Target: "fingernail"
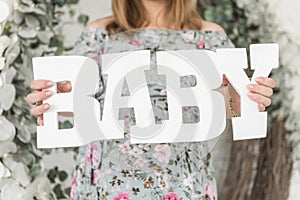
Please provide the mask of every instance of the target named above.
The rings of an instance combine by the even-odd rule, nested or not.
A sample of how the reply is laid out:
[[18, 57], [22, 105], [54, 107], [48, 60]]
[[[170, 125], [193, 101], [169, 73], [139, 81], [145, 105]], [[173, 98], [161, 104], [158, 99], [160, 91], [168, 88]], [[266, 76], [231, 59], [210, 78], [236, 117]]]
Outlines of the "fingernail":
[[43, 107], [45, 108], [43, 109], [48, 109], [50, 106], [47, 104], [46, 103]]
[[251, 84], [247, 85], [248, 89], [253, 89], [255, 87]]
[[70, 86], [69, 82], [65, 82], [64, 85], [65, 87], [70, 88]]
[[262, 79], [260, 78], [256, 78], [255, 81], [261, 83], [262, 81]]
[[250, 92], [248, 94], [249, 97], [253, 97], [254, 94]]
[[50, 81], [48, 81], [47, 84], [49, 86], [53, 86], [54, 84], [54, 82]]
[[51, 96], [52, 94], [52, 92], [51, 91], [47, 91], [45, 94], [47, 95], [45, 96]]

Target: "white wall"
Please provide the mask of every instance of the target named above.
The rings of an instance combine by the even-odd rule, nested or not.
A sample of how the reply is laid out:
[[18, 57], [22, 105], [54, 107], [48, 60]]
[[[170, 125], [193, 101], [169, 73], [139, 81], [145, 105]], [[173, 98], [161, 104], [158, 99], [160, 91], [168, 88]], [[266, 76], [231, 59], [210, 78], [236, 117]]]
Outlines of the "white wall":
[[[293, 42], [287, 45], [285, 44], [281, 44], [282, 49], [281, 54], [281, 58], [287, 57], [291, 67], [297, 71], [299, 71], [300, 63], [300, 48], [300, 25], [299, 21], [300, 17], [300, 0], [264, 0], [269, 3], [270, 9], [275, 15], [274, 23], [278, 23], [283, 30], [287, 32], [293, 40]], [[300, 149], [298, 144], [298, 146], [295, 150], [295, 155], [292, 155], [297, 159], [294, 164], [294, 168], [292, 176], [290, 191], [290, 195], [289, 199], [292, 200], [300, 199], [300, 157], [299, 153]], [[300, 84], [300, 75], [297, 75], [291, 79], [292, 85], [296, 86], [292, 92], [294, 99], [292, 106], [293, 111], [300, 111], [300, 87], [298, 87]], [[299, 112], [297, 113], [298, 117], [300, 114]]]
[[[104, 17], [111, 15], [111, 0], [81, 0], [78, 7], [74, 8], [77, 10], [81, 13], [86, 14], [89, 16], [89, 22], [93, 21], [99, 18]], [[76, 40], [80, 34], [83, 27], [75, 23], [69, 23], [64, 26], [63, 30], [66, 36], [65, 41], [67, 45], [73, 45]]]

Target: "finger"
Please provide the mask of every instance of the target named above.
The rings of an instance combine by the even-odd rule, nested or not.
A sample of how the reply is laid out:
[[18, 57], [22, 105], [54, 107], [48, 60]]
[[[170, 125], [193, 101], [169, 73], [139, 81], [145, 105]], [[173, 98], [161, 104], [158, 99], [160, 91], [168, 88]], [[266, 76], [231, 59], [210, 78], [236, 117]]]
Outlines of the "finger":
[[38, 125], [42, 126], [43, 124], [43, 115], [39, 115], [37, 119], [37, 121]]
[[274, 81], [272, 78], [264, 77], [258, 77], [254, 80], [260, 85], [263, 85], [267, 87], [274, 88], [276, 85], [275, 79]]
[[261, 112], [265, 111], [265, 106], [261, 103], [259, 103], [258, 106], [259, 111]]
[[33, 80], [31, 83], [31, 89], [36, 90], [40, 90], [48, 88], [54, 85], [54, 82], [53, 82], [49, 80], [43, 80], [39, 79], [37, 80]]
[[70, 81], [66, 81], [64, 82], [59, 82], [57, 85], [57, 89], [58, 93], [61, 93], [70, 92], [72, 88]]
[[249, 98], [254, 101], [258, 103], [261, 103], [266, 107], [270, 106], [272, 102], [271, 99], [260, 94], [252, 93], [254, 92], [249, 92], [248, 95]]
[[31, 109], [31, 114], [35, 116], [41, 115], [42, 114], [47, 111], [50, 107], [50, 105], [46, 103], [47, 104], [41, 104], [43, 105], [36, 106]]
[[33, 104], [33, 103], [37, 103], [44, 100], [49, 97], [53, 94], [51, 91], [47, 90], [43, 91], [41, 91], [28, 94], [26, 98], [27, 98], [27, 102]]
[[263, 96], [268, 97], [272, 96], [273, 92], [273, 89], [272, 88], [261, 85], [255, 84], [249, 84], [248, 86], [247, 84], [247, 89], [251, 92], [263, 95]]

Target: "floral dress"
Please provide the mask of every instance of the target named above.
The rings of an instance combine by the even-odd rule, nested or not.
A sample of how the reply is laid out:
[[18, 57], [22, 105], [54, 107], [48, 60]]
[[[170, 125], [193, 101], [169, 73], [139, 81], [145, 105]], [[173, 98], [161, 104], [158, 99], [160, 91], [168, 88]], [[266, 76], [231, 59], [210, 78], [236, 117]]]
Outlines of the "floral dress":
[[[82, 200], [181, 200], [189, 199], [206, 200], [217, 200], [217, 192], [210, 151], [206, 142], [143, 144], [130, 144], [130, 127], [135, 121], [133, 112], [122, 113], [125, 120], [124, 139], [106, 140], [95, 141], [89, 144], [79, 147], [79, 153], [77, 157], [77, 164], [74, 170], [71, 191], [71, 199]], [[136, 50], [143, 50], [147, 49], [151, 51], [151, 69], [147, 75], [147, 82], [156, 122], [157, 123], [167, 119], [167, 99], [164, 83], [155, 73], [156, 62], [155, 51], [162, 50], [204, 49], [212, 50], [219, 48], [228, 48], [234, 46], [225, 33], [217, 31], [191, 30], [145, 29], [139, 29], [111, 35], [103, 27], [85, 28], [75, 46], [73, 54], [87, 56], [95, 60], [98, 64], [101, 73], [101, 55], [103, 54]], [[106, 77], [102, 76], [99, 85], [99, 90], [95, 96], [99, 101], [102, 108], [104, 102]], [[183, 119], [188, 122], [196, 121], [199, 116], [197, 110], [190, 108], [183, 113]], [[181, 85], [194, 85], [193, 76], [181, 78]], [[128, 94], [128, 89], [124, 83], [123, 94]]]

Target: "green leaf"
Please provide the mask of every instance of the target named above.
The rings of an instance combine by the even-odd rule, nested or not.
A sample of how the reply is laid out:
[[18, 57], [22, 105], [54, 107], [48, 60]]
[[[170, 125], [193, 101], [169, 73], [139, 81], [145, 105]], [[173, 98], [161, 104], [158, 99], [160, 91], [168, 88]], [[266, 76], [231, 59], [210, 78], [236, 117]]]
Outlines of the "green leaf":
[[33, 164], [29, 171], [29, 176], [32, 177], [36, 176], [38, 173], [39, 175], [39, 173], [41, 169], [40, 163], [36, 163], [34, 164]]
[[68, 129], [73, 128], [73, 124], [68, 120], [67, 120], [63, 122], [59, 122], [59, 129]]
[[71, 4], [78, 4], [79, 0], [66, 0], [66, 3], [70, 5]]
[[55, 35], [57, 36], [52, 37], [50, 40], [49, 48], [50, 47], [56, 47], [63, 46], [63, 43], [59, 36]]
[[42, 149], [43, 153], [47, 155], [50, 155], [52, 151], [52, 149], [48, 148], [50, 149]]
[[66, 179], [68, 176], [68, 174], [64, 171], [60, 171], [58, 174], [59, 180], [62, 181], [66, 180]]
[[66, 194], [70, 194], [71, 190], [71, 187], [69, 187], [64, 190], [64, 191]]
[[58, 174], [57, 169], [50, 169], [47, 176], [51, 182], [52, 183], [56, 182], [55, 181], [55, 179]]
[[64, 0], [52, 0], [52, 3], [55, 5], [60, 6], [58, 7], [63, 7], [66, 3], [66, 1]]
[[89, 18], [87, 15], [85, 15], [81, 14], [78, 18], [78, 22], [84, 24], [86, 24], [88, 22]]
[[56, 195], [58, 199], [65, 198], [65, 197], [61, 188], [61, 185], [59, 184], [57, 184], [54, 188], [53, 190]]

